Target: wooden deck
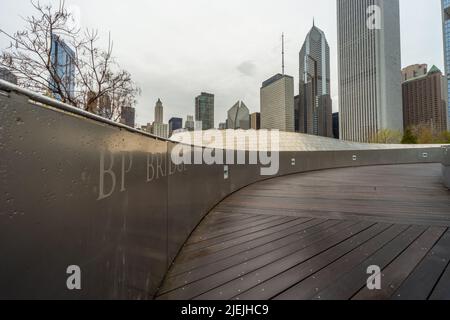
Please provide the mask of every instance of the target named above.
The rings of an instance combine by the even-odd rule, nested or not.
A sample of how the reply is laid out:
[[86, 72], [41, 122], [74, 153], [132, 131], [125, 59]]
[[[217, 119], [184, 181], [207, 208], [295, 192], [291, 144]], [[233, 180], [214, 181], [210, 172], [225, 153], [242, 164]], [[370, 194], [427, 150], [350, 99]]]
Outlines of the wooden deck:
[[[158, 295], [158, 299], [384, 299], [450, 299], [450, 192], [440, 183], [441, 169], [439, 164], [367, 167], [330, 170], [282, 177], [252, 185], [234, 194], [217, 206], [203, 221], [187, 242], [171, 269]], [[381, 290], [367, 290], [366, 283], [368, 278], [367, 267], [377, 264], [382, 270]]]

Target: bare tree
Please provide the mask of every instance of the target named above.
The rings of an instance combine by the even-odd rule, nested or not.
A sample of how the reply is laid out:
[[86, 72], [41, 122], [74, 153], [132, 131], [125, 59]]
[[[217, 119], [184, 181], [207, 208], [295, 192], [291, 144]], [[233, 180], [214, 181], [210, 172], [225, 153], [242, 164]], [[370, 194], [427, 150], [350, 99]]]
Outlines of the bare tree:
[[[0, 28], [0, 33], [10, 39], [10, 45], [3, 52], [0, 57], [0, 65], [8, 68], [18, 76], [19, 85], [48, 95], [57, 98], [61, 101], [108, 118], [117, 121], [121, 114], [121, 108], [134, 106], [140, 90], [133, 81], [129, 72], [120, 68], [113, 56], [113, 43], [110, 37], [105, 51], [96, 46], [99, 40], [98, 32], [94, 30], [87, 30], [83, 31], [73, 26], [74, 16], [66, 9], [64, 1], [60, 2], [58, 6], [44, 5], [37, 1], [31, 0], [31, 4], [37, 12], [33, 16], [24, 18], [25, 24], [24, 30], [10, 34]], [[59, 57], [62, 49], [66, 60]]]

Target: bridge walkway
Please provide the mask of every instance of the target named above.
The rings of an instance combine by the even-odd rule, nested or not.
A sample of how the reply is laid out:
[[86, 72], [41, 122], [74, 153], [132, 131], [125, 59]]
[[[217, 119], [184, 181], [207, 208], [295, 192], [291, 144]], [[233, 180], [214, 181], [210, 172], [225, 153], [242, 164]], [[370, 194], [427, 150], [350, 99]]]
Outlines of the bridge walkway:
[[[158, 299], [385, 299], [450, 299], [450, 192], [441, 183], [441, 166], [437, 164], [363, 167], [320, 171], [277, 178], [252, 185], [234, 194], [221, 203], [206, 217], [187, 242], [169, 272], [158, 295]], [[367, 289], [368, 270], [369, 266], [377, 266], [382, 270], [380, 291]]]

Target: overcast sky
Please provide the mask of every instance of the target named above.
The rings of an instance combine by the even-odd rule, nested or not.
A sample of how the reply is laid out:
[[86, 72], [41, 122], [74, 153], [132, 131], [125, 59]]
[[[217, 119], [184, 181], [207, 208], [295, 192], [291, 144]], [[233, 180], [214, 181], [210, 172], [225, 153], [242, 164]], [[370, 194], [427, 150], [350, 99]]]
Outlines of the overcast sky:
[[[164, 118], [166, 122], [173, 116], [179, 116], [185, 119], [187, 114], [194, 115], [194, 97], [203, 91], [215, 93], [216, 125], [225, 120], [227, 110], [238, 100], [243, 100], [252, 112], [259, 111], [259, 90], [262, 82], [274, 74], [281, 71], [281, 32], [286, 34], [286, 72], [296, 78], [296, 93], [298, 89], [298, 53], [315, 17], [316, 25], [325, 32], [331, 49], [332, 96], [337, 110], [337, 67], [336, 0], [330, 0], [127, 0], [66, 0], [66, 4], [76, 13], [82, 27], [97, 28], [105, 41], [110, 30], [114, 43], [115, 55], [122, 68], [129, 70], [142, 91], [137, 108], [137, 124], [143, 124], [154, 121], [154, 104], [159, 97], [164, 103]], [[440, 0], [401, 0], [402, 66], [417, 63], [435, 64], [443, 70], [443, 57]], [[28, 0], [0, 0], [0, 27], [11, 33], [24, 27], [20, 16], [31, 15], [32, 9]], [[0, 49], [6, 46], [5, 38], [0, 36]], [[57, 4], [57, 0], [46, 0]]]

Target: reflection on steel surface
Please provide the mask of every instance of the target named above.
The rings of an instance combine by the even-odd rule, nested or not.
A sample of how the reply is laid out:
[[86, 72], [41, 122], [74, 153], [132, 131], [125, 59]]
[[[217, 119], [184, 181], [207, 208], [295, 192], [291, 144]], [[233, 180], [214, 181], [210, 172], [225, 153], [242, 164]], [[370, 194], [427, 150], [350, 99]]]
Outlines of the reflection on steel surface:
[[[297, 133], [279, 132], [279, 146], [275, 148], [273, 144], [269, 144], [271, 151], [330, 151], [353, 150], [380, 150], [403, 149], [421, 149], [438, 147], [435, 145], [414, 145], [392, 144], [379, 144], [359, 143]], [[264, 133], [265, 130], [209, 130], [205, 131], [181, 132], [171, 137], [171, 140], [175, 142], [181, 142], [195, 145], [221, 149], [229, 149], [260, 150], [258, 147], [261, 143], [259, 135], [270, 135], [270, 133]]]

